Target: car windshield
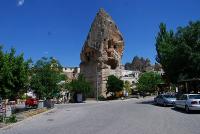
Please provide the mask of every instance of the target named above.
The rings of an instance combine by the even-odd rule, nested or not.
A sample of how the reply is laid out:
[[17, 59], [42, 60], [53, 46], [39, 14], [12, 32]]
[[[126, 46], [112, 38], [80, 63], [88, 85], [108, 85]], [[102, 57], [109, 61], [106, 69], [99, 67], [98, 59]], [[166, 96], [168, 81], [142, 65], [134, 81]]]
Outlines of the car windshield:
[[200, 95], [189, 95], [189, 99], [200, 99]]
[[175, 98], [175, 96], [173, 95], [163, 95], [163, 97], [168, 98]]

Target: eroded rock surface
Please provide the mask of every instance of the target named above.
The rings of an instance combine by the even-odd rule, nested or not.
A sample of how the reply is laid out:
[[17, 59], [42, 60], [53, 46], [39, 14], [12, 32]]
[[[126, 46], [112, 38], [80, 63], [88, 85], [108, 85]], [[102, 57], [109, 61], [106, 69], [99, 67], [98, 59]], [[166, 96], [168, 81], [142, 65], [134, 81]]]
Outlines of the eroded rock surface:
[[106, 87], [106, 80], [108, 76], [112, 74], [119, 75], [120, 71], [121, 59], [123, 54], [124, 46], [124, 41], [122, 35], [119, 30], [115, 23], [109, 15], [102, 9], [100, 9], [95, 18], [92, 24], [86, 40], [82, 49], [81, 54], [81, 59], [80, 70], [83, 75], [91, 82], [94, 90], [91, 92], [91, 96], [93, 96], [93, 97], [97, 95], [97, 88], [99, 92], [98, 96], [99, 95], [104, 95], [105, 97]]

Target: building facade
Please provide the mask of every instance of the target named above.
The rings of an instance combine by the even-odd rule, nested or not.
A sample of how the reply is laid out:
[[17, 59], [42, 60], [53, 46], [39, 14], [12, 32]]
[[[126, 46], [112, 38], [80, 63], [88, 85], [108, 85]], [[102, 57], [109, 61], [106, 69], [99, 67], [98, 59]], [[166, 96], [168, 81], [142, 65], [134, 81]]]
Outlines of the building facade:
[[80, 73], [80, 68], [78, 67], [63, 67], [62, 71], [64, 75], [65, 74], [70, 80], [74, 79], [78, 78], [78, 77]]

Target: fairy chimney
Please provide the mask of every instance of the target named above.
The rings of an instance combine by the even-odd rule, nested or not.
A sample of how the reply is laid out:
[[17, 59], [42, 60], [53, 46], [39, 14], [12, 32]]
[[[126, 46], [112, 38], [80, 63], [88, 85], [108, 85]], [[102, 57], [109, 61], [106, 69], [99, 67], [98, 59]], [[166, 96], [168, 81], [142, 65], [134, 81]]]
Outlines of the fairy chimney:
[[121, 59], [123, 54], [124, 46], [124, 41], [122, 35], [119, 30], [112, 18], [102, 9], [100, 9], [95, 18], [92, 24], [86, 40], [83, 46], [80, 56], [81, 60], [80, 67], [80, 73], [84, 75], [85, 77], [92, 85], [93, 90], [90, 94], [91, 97], [96, 97], [97, 95], [101, 95], [105, 96], [106, 94], [106, 81], [108, 76], [114, 74], [112, 75], [120, 76], [120, 71]]

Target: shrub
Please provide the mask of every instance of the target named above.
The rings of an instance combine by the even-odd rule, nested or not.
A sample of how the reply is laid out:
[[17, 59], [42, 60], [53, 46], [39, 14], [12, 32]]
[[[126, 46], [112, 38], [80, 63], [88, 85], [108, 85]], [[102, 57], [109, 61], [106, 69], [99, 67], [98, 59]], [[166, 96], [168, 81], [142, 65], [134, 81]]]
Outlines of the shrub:
[[16, 116], [14, 115], [11, 116], [5, 119], [5, 123], [7, 124], [8, 123], [13, 123], [17, 122]]
[[3, 116], [0, 116], [0, 123], [3, 122]]
[[107, 86], [106, 84], [107, 88], [107, 94], [110, 93], [111, 93], [112, 96], [115, 96], [115, 93], [123, 90], [123, 84], [124, 84], [122, 80], [121, 80], [115, 76], [114, 75], [110, 75], [109, 77], [108, 75]]
[[106, 101], [106, 98], [104, 96], [100, 95], [98, 98], [99, 101]]

